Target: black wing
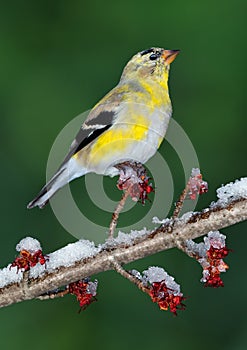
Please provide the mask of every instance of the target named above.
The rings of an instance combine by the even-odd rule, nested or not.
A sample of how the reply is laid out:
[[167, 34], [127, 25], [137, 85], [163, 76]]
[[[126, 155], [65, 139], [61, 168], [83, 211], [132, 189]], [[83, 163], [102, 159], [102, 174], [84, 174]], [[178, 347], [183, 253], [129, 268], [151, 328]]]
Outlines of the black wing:
[[60, 168], [75, 154], [81, 150], [89, 144], [108, 129], [112, 126], [113, 120], [116, 113], [115, 111], [101, 111], [96, 117], [92, 117], [87, 119], [82, 126], [76, 136], [70, 147], [69, 153], [67, 155], [61, 165]]

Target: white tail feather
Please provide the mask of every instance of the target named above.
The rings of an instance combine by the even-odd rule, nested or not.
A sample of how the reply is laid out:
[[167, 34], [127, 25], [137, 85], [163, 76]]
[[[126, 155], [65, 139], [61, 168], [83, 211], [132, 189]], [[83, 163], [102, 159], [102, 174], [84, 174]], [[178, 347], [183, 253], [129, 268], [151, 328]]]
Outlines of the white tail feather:
[[61, 188], [74, 179], [83, 175], [86, 173], [84, 169], [80, 166], [79, 166], [75, 159], [71, 158], [68, 163], [64, 164], [62, 168], [58, 170], [48, 183], [43, 187], [39, 193], [26, 207], [30, 209], [36, 206], [43, 208], [47, 203], [52, 196]]

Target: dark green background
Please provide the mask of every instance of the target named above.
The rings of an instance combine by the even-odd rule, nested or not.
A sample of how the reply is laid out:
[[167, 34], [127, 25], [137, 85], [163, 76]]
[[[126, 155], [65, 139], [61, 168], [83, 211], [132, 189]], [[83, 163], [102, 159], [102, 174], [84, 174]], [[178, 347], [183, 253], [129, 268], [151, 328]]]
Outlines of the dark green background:
[[[48, 253], [74, 240], [72, 236], [64, 231], [48, 206], [45, 210], [27, 210], [25, 206], [44, 182], [47, 157], [51, 146], [58, 132], [76, 115], [92, 107], [96, 101], [117, 83], [123, 66], [134, 53], [151, 46], [158, 46], [183, 50], [172, 67], [170, 86], [175, 118], [188, 134], [197, 152], [203, 173], [211, 189], [199, 202], [198, 209], [215, 199], [215, 189], [222, 184], [246, 175], [246, 67], [247, 55], [246, 32], [246, 2], [242, 0], [197, 1], [193, 0], [181, 1], [138, 1], [20, 1], [0, 1], [0, 95], [1, 137], [1, 232], [0, 262], [3, 267], [15, 257], [15, 244], [24, 236], [31, 235], [41, 241], [44, 251]], [[98, 301], [81, 314], [77, 314], [78, 306], [73, 295], [54, 301], [34, 301], [21, 303], [0, 310], [1, 348], [6, 349], [71, 349], [127, 349], [231, 349], [238, 350], [247, 348], [246, 315], [246, 223], [222, 230], [228, 237], [228, 246], [234, 250], [226, 260], [231, 269], [223, 276], [225, 287], [217, 290], [204, 288], [200, 282], [201, 270], [198, 264], [176, 250], [161, 253], [138, 262], [130, 266], [143, 270], [150, 265], [162, 265], [180, 282], [185, 295], [190, 297], [186, 300], [187, 310], [174, 317], [168, 312], [163, 312], [135, 287], [115, 273], [110, 272], [99, 275], [99, 290]], [[178, 175], [174, 174], [177, 178], [176, 193], [180, 193], [182, 182]], [[166, 150], [166, 144], [162, 144], [162, 152]], [[115, 188], [115, 179], [109, 185]]]

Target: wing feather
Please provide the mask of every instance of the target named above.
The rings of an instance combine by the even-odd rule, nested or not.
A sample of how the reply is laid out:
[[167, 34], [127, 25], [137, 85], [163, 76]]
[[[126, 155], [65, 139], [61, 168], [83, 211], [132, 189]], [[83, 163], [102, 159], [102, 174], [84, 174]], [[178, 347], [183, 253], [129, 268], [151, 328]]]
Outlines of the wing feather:
[[71, 145], [68, 153], [61, 165], [59, 169], [75, 154], [81, 150], [93, 141], [113, 125], [115, 119], [119, 111], [120, 104], [126, 92], [122, 87], [118, 86], [112, 90], [92, 109], [84, 123], [82, 125]]
[[88, 119], [84, 122], [76, 136], [71, 145], [68, 153], [62, 163], [60, 168], [75, 154], [84, 148], [112, 126], [113, 121], [116, 113], [116, 111], [98, 111], [98, 114], [94, 113], [95, 117]]

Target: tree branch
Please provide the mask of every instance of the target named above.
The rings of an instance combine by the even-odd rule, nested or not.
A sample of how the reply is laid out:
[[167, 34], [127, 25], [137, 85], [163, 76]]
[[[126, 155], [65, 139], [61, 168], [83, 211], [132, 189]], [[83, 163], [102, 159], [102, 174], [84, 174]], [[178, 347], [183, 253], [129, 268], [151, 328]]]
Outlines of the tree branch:
[[15, 303], [40, 297], [43, 294], [60, 287], [97, 273], [109, 270], [114, 270], [116, 264], [125, 264], [174, 247], [179, 247], [184, 240], [197, 238], [206, 234], [210, 231], [213, 231], [227, 227], [247, 219], [247, 199], [241, 196], [238, 200], [228, 201], [228, 204], [224, 206], [215, 206], [205, 209], [200, 212], [185, 216], [179, 219], [169, 221], [160, 227], [154, 230], [133, 238], [129, 244], [121, 242], [116, 239], [113, 243], [109, 242], [104, 244], [101, 249], [95, 256], [77, 261], [72, 266], [66, 267], [62, 266], [54, 271], [45, 271], [42, 275], [37, 278], [32, 278], [28, 277], [29, 272], [24, 272], [24, 278], [19, 283], [15, 283], [6, 286], [0, 289], [0, 308]]

